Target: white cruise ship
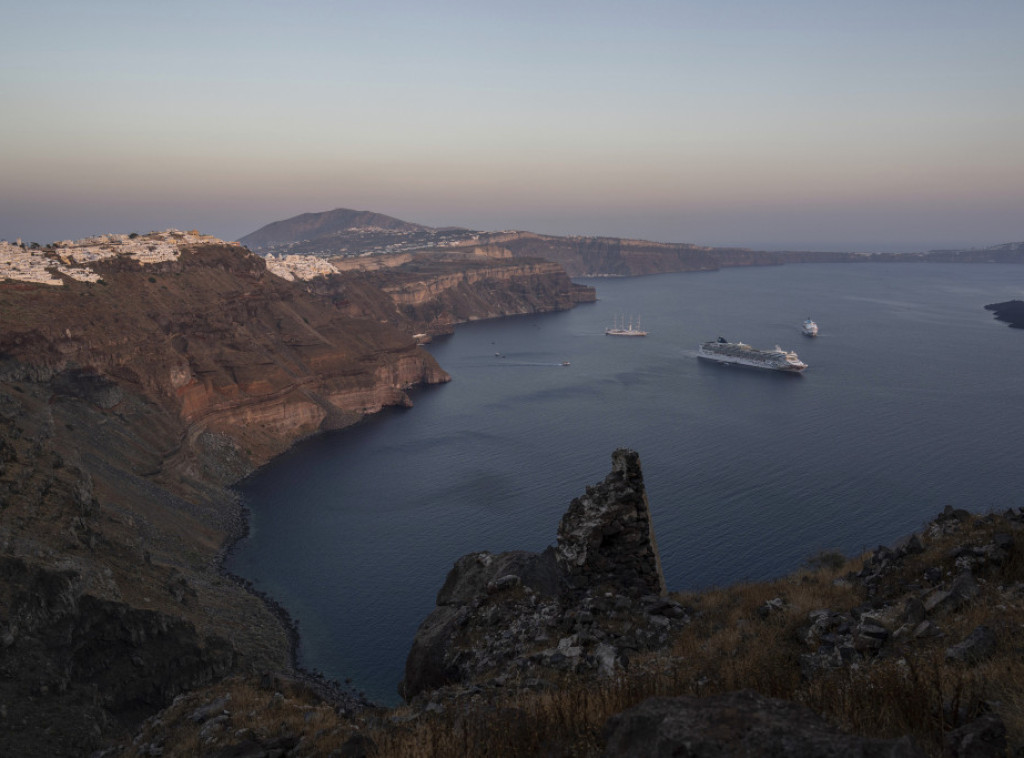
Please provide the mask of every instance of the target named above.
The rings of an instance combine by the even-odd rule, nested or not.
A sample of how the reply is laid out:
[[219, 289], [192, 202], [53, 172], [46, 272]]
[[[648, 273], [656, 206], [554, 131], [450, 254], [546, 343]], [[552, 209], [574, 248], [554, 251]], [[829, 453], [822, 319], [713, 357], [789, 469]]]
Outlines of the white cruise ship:
[[813, 337], [818, 335], [818, 325], [812, 320], [809, 318], [803, 322], [802, 328], [802, 332], [804, 335]]
[[801, 361], [795, 352], [786, 351], [777, 346], [773, 350], [761, 351], [741, 342], [732, 343], [719, 336], [718, 341], [710, 341], [701, 344], [698, 349], [698, 357], [722, 363], [735, 364], [787, 372], [802, 372], [808, 365]]

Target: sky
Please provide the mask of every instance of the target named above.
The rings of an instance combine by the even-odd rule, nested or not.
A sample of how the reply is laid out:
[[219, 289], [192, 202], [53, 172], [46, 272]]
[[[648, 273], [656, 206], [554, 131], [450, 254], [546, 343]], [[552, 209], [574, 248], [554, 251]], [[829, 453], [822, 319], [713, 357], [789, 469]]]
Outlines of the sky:
[[1024, 0], [558, 0], [505, 2], [448, 0], [216, 0], [161, 2], [130, 0], [0, 0], [0, 239], [46, 242], [112, 232], [191, 229], [233, 240], [278, 219], [336, 208], [368, 210], [427, 225], [623, 237], [764, 249], [905, 250], [985, 246], [1024, 239]]

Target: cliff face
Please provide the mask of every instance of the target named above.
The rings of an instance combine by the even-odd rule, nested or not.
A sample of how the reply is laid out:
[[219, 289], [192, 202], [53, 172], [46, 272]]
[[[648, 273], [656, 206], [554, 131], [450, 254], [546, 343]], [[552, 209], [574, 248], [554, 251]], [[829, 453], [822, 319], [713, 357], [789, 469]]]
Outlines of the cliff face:
[[568, 309], [579, 303], [592, 302], [596, 299], [595, 289], [571, 282], [563, 267], [549, 261], [528, 259], [510, 260], [485, 257], [466, 259], [455, 265], [448, 263], [439, 268], [437, 264], [409, 264], [393, 272], [387, 281], [380, 281], [380, 287], [403, 314], [432, 331], [449, 331], [456, 323], [508, 315], [549, 312]]
[[559, 263], [570, 276], [633, 276], [663, 273], [716, 270], [724, 267], [754, 265], [775, 265], [800, 262], [837, 262], [857, 259], [857, 253], [769, 252], [738, 248], [707, 247], [683, 243], [662, 243], [639, 240], [599, 237], [560, 237], [521, 232], [504, 232], [492, 235], [480, 235], [481, 242], [502, 247], [517, 257], [539, 257]]
[[597, 300], [594, 288], [572, 282], [561, 265], [542, 260], [513, 258], [506, 253], [502, 256], [487, 251], [483, 254], [447, 253], [422, 253], [373, 256], [366, 259], [330, 259], [342, 271], [334, 276], [312, 280], [306, 284], [312, 291], [329, 300], [342, 312], [356, 318], [386, 323], [407, 332], [434, 335], [450, 333], [457, 324], [482, 319], [562, 310]]
[[445, 381], [448, 377], [410, 338], [382, 325], [354, 319], [305, 291], [304, 286], [271, 276], [260, 259], [234, 246], [210, 246], [188, 248], [179, 259], [143, 268], [131, 261], [113, 260], [96, 265], [105, 284], [70, 282], [60, 288], [5, 286], [4, 313], [18, 314], [0, 337], [0, 352], [37, 377], [74, 376], [78, 381], [111, 382], [109, 404], [115, 406], [117, 393], [136, 392], [179, 420], [187, 430], [183, 444], [194, 454], [197, 437], [207, 432], [227, 435], [252, 463], [261, 463], [296, 439], [323, 426], [345, 424], [384, 405], [408, 403], [403, 390], [419, 382]]
[[663, 243], [615, 238], [589, 237], [558, 237], [522, 232], [504, 232], [489, 235], [479, 234], [479, 242], [502, 247], [514, 256], [539, 257], [559, 263], [570, 276], [632, 276], [667, 273], [716, 270], [727, 267], [776, 265], [800, 263], [899, 262], [1024, 263], [1024, 252], [1018, 243], [977, 250], [961, 251], [936, 251], [917, 253], [872, 253], [793, 251], [763, 251], [740, 248], [706, 247], [682, 243]]
[[[23, 281], [0, 282], [0, 685], [10, 729], [0, 729], [0, 753], [24, 755], [85, 751], [98, 746], [181, 692], [238, 671], [267, 672], [290, 670], [289, 632], [264, 602], [218, 571], [220, 550], [242, 527], [239, 505], [225, 487], [305, 435], [350, 424], [386, 405], [409, 405], [406, 390], [416, 384], [448, 381], [448, 376], [412, 338], [415, 332], [448, 330], [459, 320], [572, 306], [574, 287], [553, 264], [495, 263], [477, 278], [431, 264], [431, 270], [344, 274], [307, 281], [287, 281], [269, 273], [262, 259], [237, 246], [212, 242], [183, 245], [160, 261], [144, 264], [116, 252], [88, 265], [94, 282], [65, 277], [61, 287]], [[498, 307], [480, 298], [487, 287], [497, 291]]]

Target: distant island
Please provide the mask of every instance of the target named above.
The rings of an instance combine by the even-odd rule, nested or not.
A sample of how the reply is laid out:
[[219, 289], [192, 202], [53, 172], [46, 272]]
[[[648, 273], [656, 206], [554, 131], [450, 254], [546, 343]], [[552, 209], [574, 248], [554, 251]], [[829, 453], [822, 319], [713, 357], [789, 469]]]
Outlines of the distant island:
[[1024, 329], [1024, 301], [1018, 300], [1013, 300], [1000, 303], [985, 305], [984, 308], [994, 312], [996, 320], [1006, 322], [1012, 328]]
[[327, 259], [376, 260], [389, 255], [419, 253], [427, 251], [458, 253], [500, 258], [539, 258], [559, 264], [570, 277], [614, 277], [717, 270], [727, 267], [777, 265], [792, 263], [920, 262], [941, 263], [1024, 263], [1024, 241], [981, 248], [894, 253], [765, 250], [595, 236], [561, 236], [540, 234], [523, 230], [483, 231], [451, 226], [437, 228], [405, 221], [379, 213], [340, 208], [331, 211], [308, 213], [267, 224], [237, 241], [262, 256], [313, 256]]

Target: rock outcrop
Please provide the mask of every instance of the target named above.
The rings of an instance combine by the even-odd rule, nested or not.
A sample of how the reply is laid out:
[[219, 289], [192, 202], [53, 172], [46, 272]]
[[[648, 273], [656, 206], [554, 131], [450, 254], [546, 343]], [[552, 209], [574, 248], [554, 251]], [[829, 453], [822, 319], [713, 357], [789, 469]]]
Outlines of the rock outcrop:
[[1024, 301], [1018, 300], [1012, 300], [1003, 302], [985, 305], [985, 309], [993, 312], [995, 319], [1006, 323], [1012, 328], [1024, 329]]
[[[944, 570], [938, 565], [926, 566], [909, 593], [895, 581], [925, 552], [924, 541], [956, 536], [972, 518], [968, 511], [947, 507], [929, 526], [923, 536], [913, 535], [894, 547], [881, 546], [870, 553], [860, 571], [846, 577], [844, 581], [861, 585], [868, 603], [846, 610], [819, 609], [810, 612], [799, 636], [809, 649], [799, 657], [801, 672], [805, 679], [812, 679], [833, 670], [859, 666], [899, 656], [910, 646], [945, 637], [944, 621], [970, 605], [980, 593], [979, 579], [1010, 564], [1019, 549], [1014, 532], [998, 531], [982, 544], [962, 544], [952, 551], [954, 571]], [[997, 646], [996, 634], [987, 625], [979, 625], [964, 639], [946, 648], [946, 658], [971, 667], [992, 656]], [[1024, 514], [1008, 510], [1001, 518], [1017, 532], [1024, 528]], [[767, 606], [765, 615], [771, 615], [772, 609]]]
[[[227, 639], [215, 636], [201, 637], [193, 624], [177, 616], [87, 594], [82, 575], [73, 569], [53, 570], [18, 558], [0, 557], [3, 617], [0, 621], [0, 670], [5, 681], [0, 688], [0, 700], [5, 706], [3, 746], [7, 755], [63, 754], [69, 743], [86, 747], [105, 731], [132, 726], [138, 717], [163, 706], [180, 692], [211, 683], [235, 669], [236, 651]], [[182, 579], [181, 590], [189, 593], [189, 584]], [[49, 718], [54, 712], [62, 714], [56, 721]]]
[[682, 628], [688, 621], [686, 610], [667, 599], [638, 454], [621, 448], [612, 455], [612, 473], [570, 504], [558, 530], [557, 545], [542, 552], [474, 553], [458, 559], [437, 597], [437, 608], [423, 622], [413, 642], [400, 692], [407, 700], [440, 687], [470, 683], [487, 676], [499, 687], [511, 677], [542, 687], [547, 678], [562, 671], [609, 676], [627, 666], [631, 654], [665, 646], [673, 629]]

